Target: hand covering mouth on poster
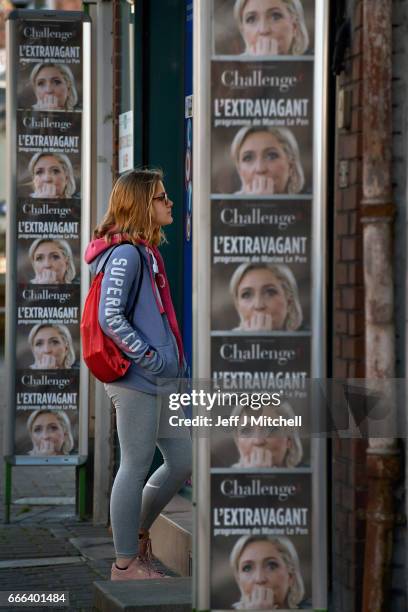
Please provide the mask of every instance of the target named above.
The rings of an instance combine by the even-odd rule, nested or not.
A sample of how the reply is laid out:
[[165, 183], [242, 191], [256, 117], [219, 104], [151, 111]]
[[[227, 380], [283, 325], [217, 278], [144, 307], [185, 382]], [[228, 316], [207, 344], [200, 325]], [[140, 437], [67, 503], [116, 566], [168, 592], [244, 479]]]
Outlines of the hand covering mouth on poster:
[[64, 456], [77, 453], [78, 433], [78, 414], [76, 410], [67, 410], [43, 407], [36, 410], [17, 410], [16, 421], [16, 455], [28, 455], [35, 457]]
[[282, 127], [245, 126], [238, 129], [232, 128], [214, 128], [213, 133], [213, 152], [214, 162], [212, 166], [212, 194], [234, 194], [238, 196], [256, 196], [293, 195], [311, 193], [312, 171], [312, 160], [305, 154], [307, 150], [299, 147], [299, 129]]
[[242, 55], [258, 57], [285, 55], [296, 56], [307, 55], [313, 53], [314, 43], [313, 37], [314, 25], [314, 0], [214, 0], [214, 21], [215, 25], [213, 46], [215, 55]]
[[55, 22], [43, 27], [39, 25], [29, 25], [22, 23], [19, 33], [18, 56], [17, 103], [17, 108], [38, 111], [80, 111], [82, 106], [82, 28], [75, 23], [67, 23]]
[[18, 197], [29, 197], [42, 200], [53, 199], [71, 199], [80, 197], [81, 169], [81, 113], [66, 113], [62, 116], [54, 112], [46, 113], [23, 111], [18, 111], [17, 116], [17, 193]]
[[278, 195], [293, 196], [312, 193], [312, 157], [310, 153], [313, 147], [313, 62], [284, 61], [242, 62], [213, 59], [211, 71], [212, 93], [212, 175], [211, 190], [212, 194], [260, 195], [272, 197]]
[[[49, 285], [70, 285], [79, 283], [78, 274], [80, 269], [79, 252], [79, 235], [74, 239], [67, 240], [57, 236], [50, 238], [20, 239], [18, 245], [18, 267], [20, 284]], [[62, 303], [66, 301], [66, 297], [61, 295]], [[55, 302], [57, 297], [51, 299]]]
[[283, 474], [229, 474], [211, 474], [212, 523], [211, 608], [219, 610], [249, 610], [300, 609], [311, 608], [309, 597], [311, 592], [311, 517], [310, 474], [293, 473]]
[[67, 370], [79, 367], [79, 335], [77, 323], [66, 324], [61, 322], [55, 322], [55, 317], [77, 313], [78, 307], [47, 307], [42, 308], [47, 311], [39, 314], [55, 315], [50, 322], [37, 323], [31, 327], [20, 323], [17, 328], [17, 361], [19, 369], [29, 368], [35, 370]]
[[37, 199], [71, 199], [80, 197], [80, 158], [79, 154], [72, 154], [68, 155], [60, 152], [40, 151], [33, 154], [20, 152], [18, 155], [18, 182], [17, 191], [19, 197], [29, 197]]
[[211, 432], [211, 467], [226, 467], [239, 469], [256, 468], [296, 468], [308, 466], [310, 462], [310, 445], [308, 440], [302, 438], [302, 428], [280, 428], [276, 426], [269, 426], [268, 422], [273, 419], [294, 419], [298, 415], [302, 414], [302, 424], [304, 418], [305, 432], [308, 428], [307, 401], [300, 402], [296, 400], [291, 402], [285, 400], [277, 407], [268, 406], [254, 412], [251, 408], [240, 406], [233, 408], [230, 414], [239, 418], [238, 424], [229, 432], [215, 430]]
[[294, 332], [307, 330], [309, 326], [310, 280], [310, 203], [303, 201], [275, 201], [213, 200], [211, 206], [212, 247], [212, 330], [234, 331], [240, 333], [251, 333]]

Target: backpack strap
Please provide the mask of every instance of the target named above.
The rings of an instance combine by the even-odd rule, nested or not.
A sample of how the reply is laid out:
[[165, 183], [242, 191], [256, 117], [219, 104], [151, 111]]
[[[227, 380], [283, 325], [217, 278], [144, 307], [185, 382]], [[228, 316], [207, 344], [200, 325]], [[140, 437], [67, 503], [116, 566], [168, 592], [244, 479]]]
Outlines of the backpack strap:
[[143, 265], [142, 256], [138, 247], [132, 243], [128, 242], [121, 242], [121, 243], [114, 245], [106, 252], [106, 256], [103, 261], [101, 267], [97, 266], [96, 274], [100, 273], [100, 272], [104, 273], [107, 264], [113, 251], [118, 247], [125, 244], [131, 244], [137, 251], [139, 255], [141, 265], [140, 269], [140, 273], [139, 277], [138, 284], [133, 302], [131, 308], [127, 309], [126, 317], [127, 315], [128, 317], [133, 310], [138, 299], [141, 287], [143, 275]]
[[113, 246], [106, 250], [101, 257], [101, 261], [98, 264], [95, 272], [95, 276], [100, 272], [104, 273], [107, 263], [112, 253], [118, 245], [113, 245]]

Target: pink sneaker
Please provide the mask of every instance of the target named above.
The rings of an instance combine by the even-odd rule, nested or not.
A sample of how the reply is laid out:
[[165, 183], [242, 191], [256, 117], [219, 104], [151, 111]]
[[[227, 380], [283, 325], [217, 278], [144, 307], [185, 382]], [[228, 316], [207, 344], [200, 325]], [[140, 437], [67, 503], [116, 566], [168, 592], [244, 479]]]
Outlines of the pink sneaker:
[[155, 570], [151, 564], [146, 562], [138, 556], [132, 560], [128, 567], [124, 570], [118, 569], [115, 563], [112, 564], [111, 577], [112, 581], [141, 580], [162, 578], [166, 576], [163, 573]]

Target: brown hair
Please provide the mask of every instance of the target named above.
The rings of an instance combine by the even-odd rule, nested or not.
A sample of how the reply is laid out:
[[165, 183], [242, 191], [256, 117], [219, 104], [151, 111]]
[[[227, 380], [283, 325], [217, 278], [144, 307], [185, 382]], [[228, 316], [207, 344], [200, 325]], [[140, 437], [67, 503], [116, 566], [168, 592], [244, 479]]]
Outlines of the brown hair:
[[116, 181], [112, 190], [107, 211], [101, 222], [95, 229], [93, 234], [94, 238], [104, 237], [109, 244], [114, 234], [126, 234], [127, 239], [136, 244], [140, 239], [144, 239], [150, 244], [156, 246], [165, 241], [165, 237], [160, 227], [154, 226], [152, 222], [152, 209], [153, 199], [157, 183], [163, 180], [163, 174], [161, 170], [155, 169], [133, 169], [121, 175]]

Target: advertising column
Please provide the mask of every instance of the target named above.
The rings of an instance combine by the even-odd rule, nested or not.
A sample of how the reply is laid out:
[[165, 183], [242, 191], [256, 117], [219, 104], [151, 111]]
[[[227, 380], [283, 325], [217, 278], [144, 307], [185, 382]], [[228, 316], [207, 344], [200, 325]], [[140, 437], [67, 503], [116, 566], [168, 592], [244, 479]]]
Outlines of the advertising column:
[[61, 14], [49, 11], [43, 13], [18, 11], [11, 14], [10, 39], [14, 53], [14, 80], [10, 79], [16, 107], [7, 111], [16, 115], [9, 129], [9, 145], [12, 151], [10, 159], [15, 159], [14, 180], [9, 193], [9, 224], [14, 230], [9, 239], [13, 243], [10, 266], [15, 268], [15, 276], [8, 279], [9, 306], [14, 292], [15, 310], [9, 317], [13, 320], [14, 344], [8, 347], [8, 364], [14, 364], [15, 384], [10, 407], [14, 424], [14, 454], [21, 462], [30, 460], [74, 463], [79, 461], [79, 435], [81, 410], [87, 412], [87, 407], [80, 402], [80, 386], [88, 384], [80, 374], [80, 340], [79, 331], [81, 299], [86, 280], [81, 278], [81, 244], [84, 227], [89, 216], [89, 194], [82, 191], [89, 178], [83, 176], [88, 146], [85, 142], [86, 127], [83, 122], [84, 88], [84, 14]]
[[[314, 169], [315, 125], [315, 0], [213, 0], [211, 19], [211, 157], [210, 170], [211, 192], [210, 234], [211, 246], [211, 375], [214, 385], [226, 394], [249, 394], [253, 401], [245, 408], [238, 402], [230, 407], [231, 427], [228, 432], [211, 432], [210, 477], [211, 481], [210, 592], [210, 610], [261, 610], [314, 609], [317, 601], [313, 578], [315, 564], [312, 523], [317, 501], [313, 491], [313, 471], [318, 468], [310, 434], [311, 412], [309, 382], [313, 371], [312, 336], [319, 331], [313, 328], [313, 225], [315, 201]], [[256, 405], [261, 393], [278, 394], [281, 401], [267, 406]], [[286, 419], [290, 429], [275, 424]]]

